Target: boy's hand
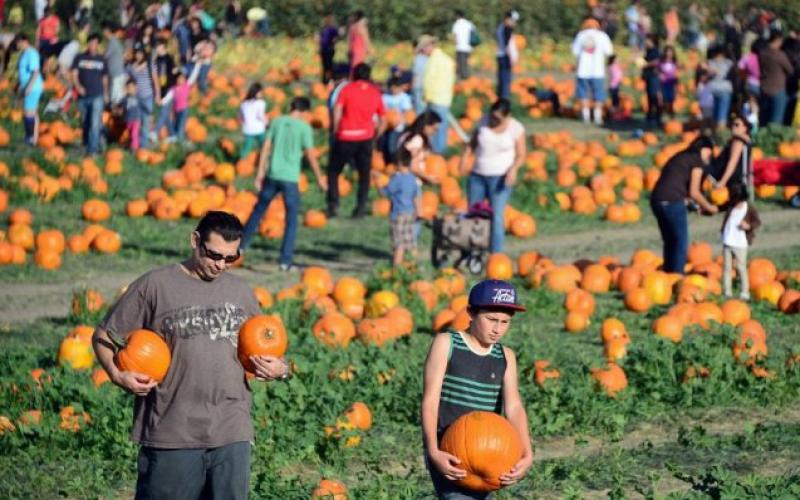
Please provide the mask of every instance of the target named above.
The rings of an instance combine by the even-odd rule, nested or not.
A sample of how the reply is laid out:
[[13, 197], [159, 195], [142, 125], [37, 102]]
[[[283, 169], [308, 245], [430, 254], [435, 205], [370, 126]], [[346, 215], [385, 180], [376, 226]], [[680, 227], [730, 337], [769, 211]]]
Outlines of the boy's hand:
[[521, 458], [508, 473], [503, 474], [499, 477], [502, 485], [507, 486], [511, 485], [522, 479], [530, 468], [533, 462], [533, 455], [528, 455]]
[[458, 480], [464, 478], [466, 475], [466, 471], [457, 467], [461, 463], [458, 458], [451, 454], [441, 450], [436, 450], [434, 451], [429, 451], [429, 457], [434, 466], [439, 472], [443, 474], [446, 479], [451, 480]]

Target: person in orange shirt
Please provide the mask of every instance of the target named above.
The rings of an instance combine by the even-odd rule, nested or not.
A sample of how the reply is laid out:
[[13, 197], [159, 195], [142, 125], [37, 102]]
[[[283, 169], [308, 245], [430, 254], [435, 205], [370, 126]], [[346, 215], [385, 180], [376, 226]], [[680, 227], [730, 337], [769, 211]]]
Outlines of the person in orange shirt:
[[57, 55], [59, 49], [58, 45], [60, 26], [60, 20], [53, 12], [51, 7], [45, 7], [44, 16], [39, 22], [36, 34], [36, 43], [44, 61], [52, 55]]
[[667, 45], [674, 45], [680, 33], [680, 22], [677, 6], [671, 6], [664, 15], [664, 24], [666, 35]]

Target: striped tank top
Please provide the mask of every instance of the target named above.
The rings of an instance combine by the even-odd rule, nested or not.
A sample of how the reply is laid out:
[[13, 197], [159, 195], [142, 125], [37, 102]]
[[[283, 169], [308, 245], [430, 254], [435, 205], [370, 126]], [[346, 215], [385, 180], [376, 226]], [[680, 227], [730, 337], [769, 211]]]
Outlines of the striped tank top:
[[440, 398], [437, 429], [440, 437], [447, 428], [459, 417], [472, 411], [489, 411], [501, 414], [503, 407], [502, 395], [503, 379], [507, 364], [502, 345], [498, 343], [493, 345], [490, 351], [483, 355], [475, 353], [467, 344], [460, 332], [450, 332], [450, 350]]

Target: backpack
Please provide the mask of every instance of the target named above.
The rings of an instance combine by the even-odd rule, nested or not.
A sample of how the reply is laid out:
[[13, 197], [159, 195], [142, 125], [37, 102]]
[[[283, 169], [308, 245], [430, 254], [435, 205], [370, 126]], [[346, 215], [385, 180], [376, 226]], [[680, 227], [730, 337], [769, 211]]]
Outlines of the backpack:
[[470, 31], [469, 42], [470, 46], [474, 47], [478, 46], [481, 42], [482, 41], [480, 36], [476, 28], [475, 29], [474, 25]]

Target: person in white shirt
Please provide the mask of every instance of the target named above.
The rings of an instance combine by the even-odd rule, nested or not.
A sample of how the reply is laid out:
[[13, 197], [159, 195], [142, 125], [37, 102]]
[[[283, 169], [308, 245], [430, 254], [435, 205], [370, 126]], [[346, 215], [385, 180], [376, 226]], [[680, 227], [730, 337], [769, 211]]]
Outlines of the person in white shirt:
[[582, 28], [573, 41], [572, 46], [572, 52], [576, 59], [576, 75], [577, 79], [576, 96], [581, 101], [583, 122], [590, 122], [590, 92], [594, 105], [594, 122], [599, 125], [603, 123], [602, 112], [606, 98], [605, 90], [606, 59], [613, 54], [613, 45], [607, 34], [600, 30], [599, 22], [593, 18], [589, 18], [582, 23]]
[[469, 77], [469, 57], [473, 48], [471, 39], [473, 31], [477, 31], [475, 25], [470, 21], [465, 18], [465, 13], [461, 10], [456, 10], [456, 20], [452, 27], [451, 33], [455, 42], [457, 70], [457, 75], [459, 79], [465, 79]]
[[246, 159], [255, 145], [256, 145], [256, 151], [260, 151], [262, 145], [265, 139], [268, 120], [266, 113], [266, 103], [262, 97], [262, 85], [257, 82], [250, 86], [244, 100], [240, 106], [240, 117], [242, 133], [244, 134], [245, 139], [239, 155], [240, 159]]
[[748, 201], [748, 190], [744, 184], [739, 183], [729, 186], [729, 207], [723, 223], [721, 237], [723, 249], [723, 284], [725, 297], [732, 297], [732, 259], [735, 258], [737, 271], [740, 281], [740, 298], [748, 301], [750, 297], [748, 276], [747, 259], [748, 248], [752, 241], [755, 231], [760, 225], [760, 220], [754, 207]]
[[467, 173], [467, 157], [474, 151], [474, 164], [467, 183], [468, 203], [469, 207], [488, 199], [492, 209], [491, 252], [501, 252], [503, 248], [505, 228], [504, 217], [506, 205], [510, 197], [512, 189], [516, 182], [518, 171], [525, 161], [526, 151], [524, 126], [510, 115], [511, 108], [510, 101], [500, 97], [492, 106], [488, 117], [481, 121], [471, 141], [461, 158], [460, 168], [463, 175]]

